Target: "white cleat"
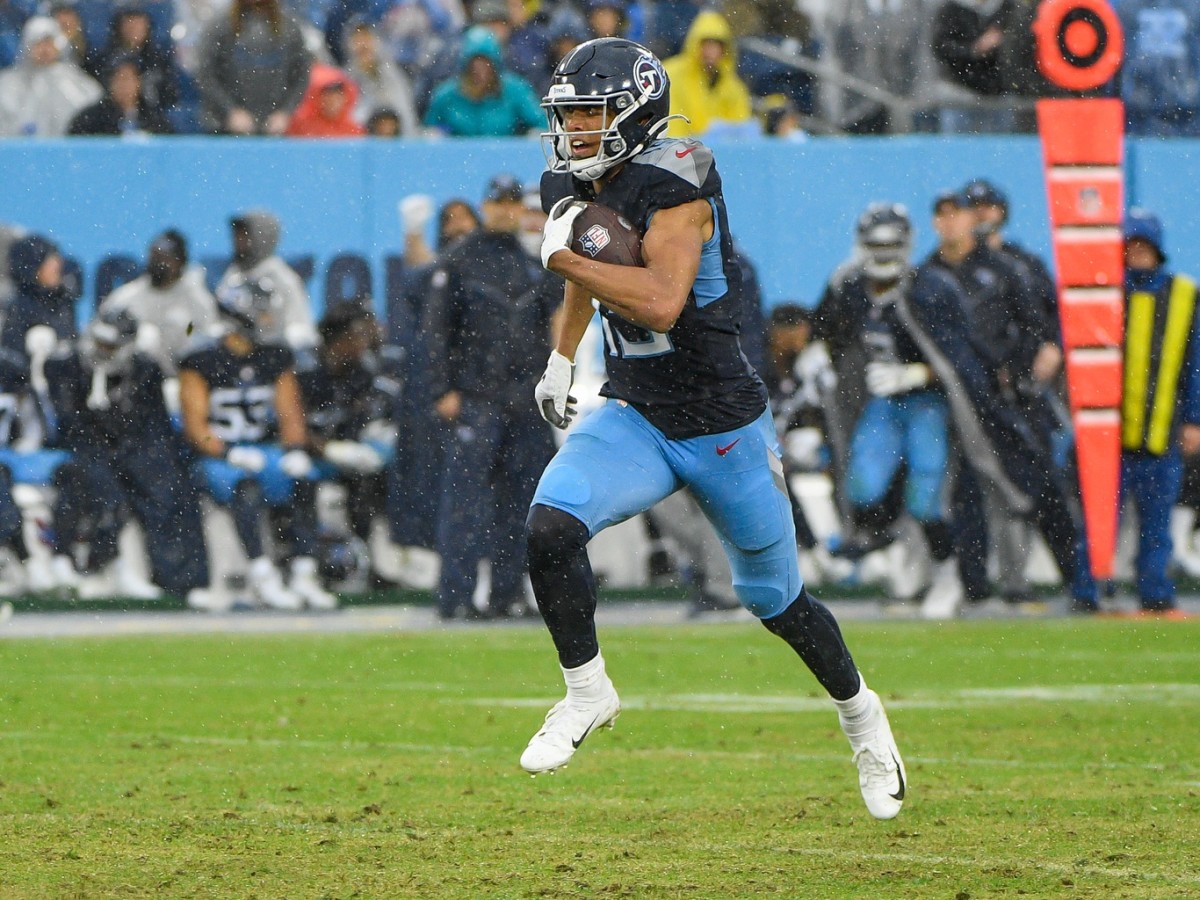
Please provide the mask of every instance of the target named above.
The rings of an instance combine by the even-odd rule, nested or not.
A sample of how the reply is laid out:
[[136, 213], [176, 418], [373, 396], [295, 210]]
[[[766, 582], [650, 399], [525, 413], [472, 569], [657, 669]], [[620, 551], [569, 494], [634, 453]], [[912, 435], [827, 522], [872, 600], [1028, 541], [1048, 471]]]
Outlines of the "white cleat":
[[57, 587], [57, 581], [52, 570], [50, 558], [45, 556], [31, 557], [24, 562], [24, 581], [26, 589], [32, 594], [43, 594], [53, 592]]
[[292, 593], [298, 596], [309, 609], [325, 611], [337, 609], [338, 605], [338, 597], [324, 588], [319, 579], [316, 561], [310, 557], [297, 557], [291, 562], [289, 586]]
[[50, 565], [50, 571], [54, 584], [54, 589], [65, 592], [73, 592], [79, 589], [82, 579], [75, 567], [72, 559], [65, 555], [57, 555], [52, 558]]
[[199, 611], [214, 613], [221, 613], [228, 612], [231, 605], [227, 596], [222, 592], [218, 592], [208, 588], [193, 588], [186, 594], [186, 603], [188, 608]]
[[114, 563], [116, 578], [116, 586], [119, 597], [147, 600], [153, 600], [162, 599], [163, 591], [140, 574], [131, 564], [129, 560], [119, 557]]
[[272, 609], [291, 611], [297, 611], [303, 608], [303, 600], [285, 586], [281, 577], [273, 562], [268, 557], [261, 557], [251, 562], [248, 574], [248, 582], [252, 596], [260, 604]]
[[541, 729], [533, 736], [520, 759], [521, 768], [533, 775], [551, 773], [567, 764], [583, 741], [594, 731], [601, 728], [612, 728], [620, 712], [619, 698], [610, 680], [606, 677], [600, 698], [592, 700], [575, 698], [569, 695], [550, 710]]
[[875, 693], [871, 691], [872, 715], [873, 725], [863, 740], [851, 740], [854, 762], [858, 768], [861, 793], [870, 814], [877, 819], [885, 820], [895, 818], [901, 810], [906, 791], [906, 772], [881, 701]]
[[914, 556], [906, 540], [898, 538], [881, 551], [885, 561], [887, 590], [893, 600], [905, 602], [915, 599], [929, 583], [927, 568], [923, 559]]
[[952, 557], [936, 564], [932, 583], [921, 605], [921, 617], [928, 620], [946, 620], [955, 618], [959, 613], [965, 598], [965, 592], [959, 576], [957, 560]]

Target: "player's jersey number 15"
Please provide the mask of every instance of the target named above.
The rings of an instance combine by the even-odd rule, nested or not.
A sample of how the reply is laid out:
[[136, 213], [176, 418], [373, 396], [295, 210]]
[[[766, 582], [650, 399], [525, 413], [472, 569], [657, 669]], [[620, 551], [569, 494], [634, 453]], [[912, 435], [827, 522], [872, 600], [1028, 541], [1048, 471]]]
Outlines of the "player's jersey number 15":
[[673, 352], [675, 348], [668, 335], [641, 328], [624, 321], [614, 322], [602, 314], [601, 322], [609, 355], [619, 358], [644, 358], [661, 356]]

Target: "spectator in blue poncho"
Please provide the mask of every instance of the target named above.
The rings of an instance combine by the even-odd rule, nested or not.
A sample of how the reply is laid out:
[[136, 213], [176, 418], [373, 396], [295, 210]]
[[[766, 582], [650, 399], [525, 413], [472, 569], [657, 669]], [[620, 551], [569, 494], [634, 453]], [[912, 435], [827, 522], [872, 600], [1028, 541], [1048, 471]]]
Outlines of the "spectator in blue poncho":
[[449, 136], [462, 137], [494, 137], [513, 136], [544, 127], [545, 121], [536, 93], [527, 81], [504, 69], [500, 44], [490, 29], [475, 25], [464, 34], [460, 55], [460, 72], [457, 77], [444, 81], [435, 88], [425, 118], [425, 125]]

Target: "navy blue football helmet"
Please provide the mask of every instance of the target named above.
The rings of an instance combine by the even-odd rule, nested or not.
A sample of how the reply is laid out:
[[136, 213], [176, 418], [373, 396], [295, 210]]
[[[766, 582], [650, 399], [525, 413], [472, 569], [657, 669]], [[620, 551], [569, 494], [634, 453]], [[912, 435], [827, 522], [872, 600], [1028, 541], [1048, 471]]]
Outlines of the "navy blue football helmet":
[[276, 293], [273, 280], [269, 277], [249, 278], [236, 276], [218, 287], [216, 294], [216, 306], [219, 317], [227, 326], [257, 342], [283, 340], [284, 326], [280, 300]]
[[869, 278], [879, 281], [886, 281], [898, 279], [908, 267], [913, 241], [913, 232], [911, 219], [904, 205], [880, 202], [869, 205], [860, 216], [856, 228], [856, 245], [862, 260], [863, 269]]
[[131, 359], [136, 347], [138, 324], [127, 310], [119, 308], [103, 310], [90, 322], [85, 330], [80, 346], [84, 359], [93, 365], [113, 369], [123, 368]]
[[[617, 165], [644, 149], [664, 130], [670, 117], [669, 80], [660, 60], [649, 50], [635, 42], [620, 38], [599, 38], [580, 44], [558, 63], [542, 106], [546, 111], [549, 129], [543, 136], [546, 157], [552, 171], [569, 172], [582, 180], [595, 181]], [[563, 114], [564, 107], [602, 106], [606, 113], [604, 126], [598, 133], [602, 141], [595, 156], [577, 159], [572, 157]]]

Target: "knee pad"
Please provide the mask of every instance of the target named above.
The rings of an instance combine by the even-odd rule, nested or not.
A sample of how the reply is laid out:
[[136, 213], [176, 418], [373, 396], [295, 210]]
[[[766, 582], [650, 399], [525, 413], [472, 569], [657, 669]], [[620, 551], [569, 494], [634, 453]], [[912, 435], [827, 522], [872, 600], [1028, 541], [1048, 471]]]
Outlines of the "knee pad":
[[585, 548], [589, 538], [589, 533], [584, 523], [574, 516], [559, 509], [541, 504], [533, 504], [526, 521], [527, 557], [530, 568], [535, 568], [539, 562], [544, 563], [557, 557], [568, 556]]
[[803, 582], [800, 576], [796, 547], [789, 542], [781, 541], [759, 551], [736, 551], [731, 556], [734, 589], [741, 604], [756, 617], [763, 619], [775, 616], [787, 607], [803, 588]]

